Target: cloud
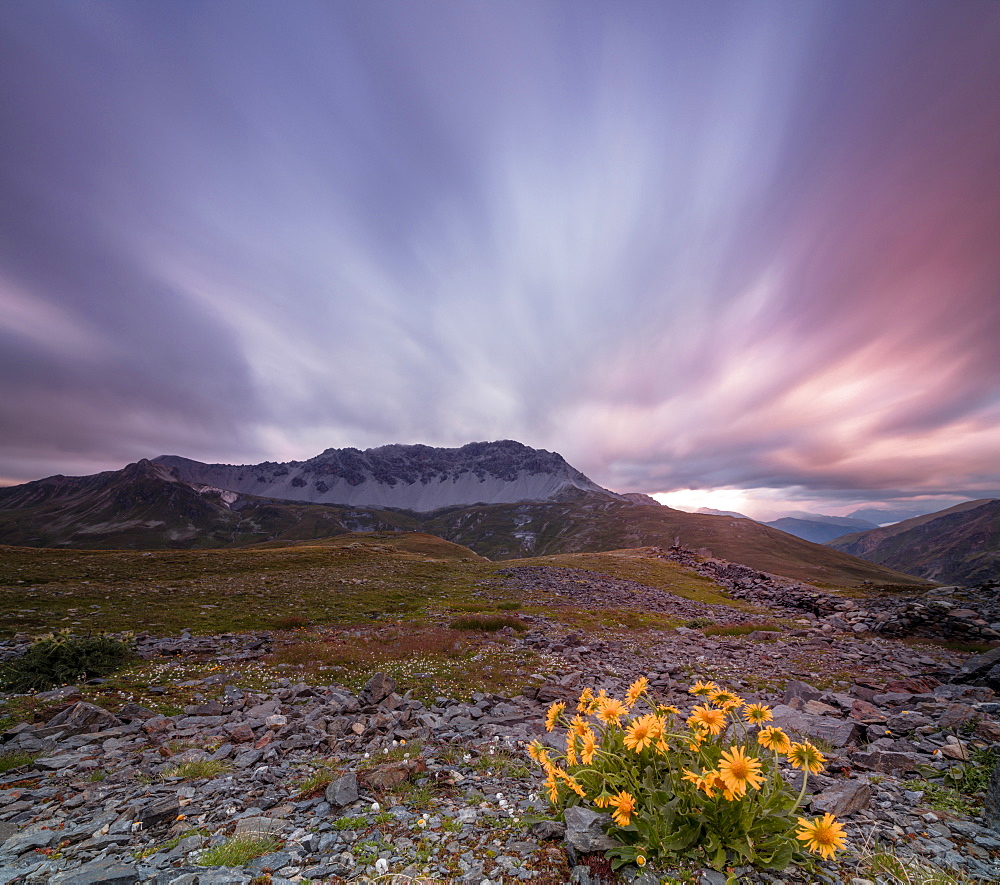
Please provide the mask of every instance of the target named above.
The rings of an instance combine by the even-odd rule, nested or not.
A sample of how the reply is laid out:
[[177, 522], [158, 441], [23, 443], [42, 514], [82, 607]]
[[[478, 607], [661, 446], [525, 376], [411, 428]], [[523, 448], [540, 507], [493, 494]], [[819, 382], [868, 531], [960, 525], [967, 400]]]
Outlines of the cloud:
[[1000, 207], [994, 176], [1000, 153], [998, 14], [991, 5], [830, 4], [631, 4], [628, 13], [607, 4], [399, 5], [255, 4], [40, 4], [8, 6], [1, 17], [4, 139], [0, 152], [0, 475], [12, 478], [94, 469], [164, 452], [222, 461], [303, 458], [329, 446], [510, 438], [556, 450], [607, 487], [650, 492], [690, 487], [785, 490], [788, 496], [959, 492], [1000, 486], [990, 456], [998, 441]]

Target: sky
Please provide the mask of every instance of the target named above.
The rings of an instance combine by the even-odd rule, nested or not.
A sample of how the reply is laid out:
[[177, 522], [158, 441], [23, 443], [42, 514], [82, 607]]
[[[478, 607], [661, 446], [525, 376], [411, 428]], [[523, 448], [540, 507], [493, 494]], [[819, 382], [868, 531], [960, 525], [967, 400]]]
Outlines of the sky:
[[790, 509], [839, 514], [870, 504], [930, 511], [970, 498], [1000, 496], [1000, 8], [994, 0], [613, 2], [534, 0], [256, 2], [3, 0], [0, 17], [0, 484], [97, 472], [165, 453], [226, 464], [308, 458], [329, 447], [414, 443], [444, 446], [507, 438], [555, 451], [608, 489], [658, 494], [668, 503], [770, 514]]

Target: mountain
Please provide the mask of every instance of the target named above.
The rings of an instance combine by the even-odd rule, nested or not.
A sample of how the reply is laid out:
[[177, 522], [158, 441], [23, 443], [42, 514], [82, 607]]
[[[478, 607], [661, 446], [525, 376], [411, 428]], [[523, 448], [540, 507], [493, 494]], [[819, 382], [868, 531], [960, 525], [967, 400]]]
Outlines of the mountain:
[[397, 514], [370, 512], [355, 513], [349, 509], [297, 504], [253, 498], [210, 486], [180, 482], [167, 467], [143, 459], [122, 469], [83, 477], [56, 476], [0, 490], [0, 543], [40, 547], [72, 547], [92, 549], [131, 549], [206, 548], [255, 543], [264, 540], [303, 540], [359, 531], [412, 527]]
[[329, 449], [308, 461], [235, 466], [203, 463], [176, 456], [160, 456], [153, 462], [171, 470], [176, 479], [261, 497], [305, 502], [370, 507], [390, 507], [422, 513], [462, 505], [570, 500], [594, 494], [605, 500], [624, 500], [621, 496], [600, 487], [554, 452], [534, 449], [512, 440], [477, 442], [453, 449], [414, 445], [389, 445], [363, 451], [353, 448]]
[[[422, 446], [392, 446], [361, 453], [356, 450], [331, 450], [308, 462], [227, 467], [168, 457], [134, 463], [123, 469], [85, 477], [58, 476], [0, 490], [0, 543], [35, 547], [181, 549], [241, 546], [271, 541], [303, 541], [355, 532], [423, 532], [460, 544], [492, 559], [680, 544], [764, 571], [829, 586], [852, 586], [860, 583], [921, 585], [923, 581], [801, 539], [747, 519], [683, 512], [658, 504], [638, 503], [597, 486], [555, 454], [505, 441], [438, 450]], [[289, 489], [324, 496], [338, 490], [392, 503], [385, 507], [323, 503], [247, 495], [246, 486], [265, 491]], [[483, 496], [493, 494], [499, 502], [452, 505], [425, 512], [412, 504]]]
[[893, 525], [845, 536], [829, 543], [830, 547], [878, 564], [943, 583], [972, 584], [1000, 577], [1000, 499], [980, 499], [960, 504], [942, 511], [909, 519]]
[[852, 532], [864, 531], [878, 526], [866, 521], [852, 518], [827, 516], [819, 514], [796, 513], [763, 524], [813, 542], [822, 544]]

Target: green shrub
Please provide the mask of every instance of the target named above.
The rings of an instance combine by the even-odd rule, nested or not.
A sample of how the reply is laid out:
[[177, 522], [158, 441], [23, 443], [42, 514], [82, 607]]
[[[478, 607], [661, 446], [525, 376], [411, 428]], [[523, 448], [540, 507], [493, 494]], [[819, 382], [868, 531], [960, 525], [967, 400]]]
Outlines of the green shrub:
[[685, 627], [691, 629], [699, 629], [714, 626], [715, 622], [712, 618], [700, 616], [689, 620], [682, 625]]
[[490, 632], [496, 632], [506, 627], [510, 627], [519, 632], [527, 629], [527, 625], [517, 617], [501, 616], [478, 615], [459, 618], [449, 624], [450, 629]]
[[0, 676], [4, 688], [17, 692], [44, 691], [56, 686], [109, 675], [132, 661], [136, 657], [127, 643], [104, 636], [72, 638], [64, 633], [44, 637], [32, 644], [22, 657], [8, 664]]

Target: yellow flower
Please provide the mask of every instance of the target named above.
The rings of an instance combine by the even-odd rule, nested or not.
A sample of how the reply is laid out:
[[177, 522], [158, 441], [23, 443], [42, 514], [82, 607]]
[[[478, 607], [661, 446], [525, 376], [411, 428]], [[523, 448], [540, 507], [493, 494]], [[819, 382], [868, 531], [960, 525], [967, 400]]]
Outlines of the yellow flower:
[[610, 795], [603, 793], [593, 799], [594, 804], [601, 809], [611, 804], [612, 798]]
[[645, 866], [647, 862], [645, 857], [640, 854], [635, 857], [635, 864], [639, 867]]
[[582, 798], [585, 797], [585, 792], [583, 788], [576, 779], [561, 769], [556, 769], [556, 775], [562, 779], [576, 794]]
[[571, 720], [569, 728], [569, 733], [578, 737], [583, 737], [589, 728], [587, 723], [579, 714]]
[[545, 722], [545, 727], [547, 731], [551, 732], [554, 728], [557, 722], [559, 715], [564, 711], [566, 706], [564, 702], [557, 702], [552, 704], [548, 711]]
[[611, 797], [609, 804], [615, 807], [616, 810], [612, 813], [612, 819], [618, 826], [623, 827], [628, 826], [636, 807], [636, 801], [634, 797], [626, 791], [620, 791], [617, 796]]
[[548, 788], [550, 800], [552, 804], [556, 804], [558, 801], [559, 792], [558, 791], [558, 782], [555, 768], [550, 767], [547, 771], [547, 776], [545, 782], [546, 787]]
[[648, 688], [648, 679], [645, 677], [641, 677], [631, 684], [625, 696], [625, 703], [629, 706], [633, 706], [639, 698]]
[[681, 715], [680, 709], [675, 706], [671, 705], [659, 705], [657, 709], [663, 714], [670, 713], [676, 715]]
[[708, 798], [712, 798], [715, 791], [715, 784], [717, 772], [713, 771], [704, 772], [700, 775], [686, 769], [681, 779], [691, 782], [699, 790], [705, 793]]
[[655, 717], [647, 715], [636, 719], [628, 726], [624, 740], [625, 746], [638, 754], [655, 740], [653, 734]]
[[709, 695], [710, 700], [720, 708], [727, 711], [744, 705], [745, 702], [739, 696], [732, 692], [727, 690], [717, 690]]
[[580, 696], [577, 706], [577, 711], [582, 714], [587, 714], [591, 712], [593, 708], [594, 696], [591, 688], [587, 687], [583, 691]]
[[746, 722], [753, 724], [760, 725], [773, 719], [772, 713], [769, 707], [758, 703], [747, 705], [743, 712], [743, 716]]
[[583, 742], [581, 752], [581, 759], [584, 765], [588, 765], [592, 764], [597, 747], [596, 736], [592, 730], [588, 729], [582, 738]]
[[702, 727], [692, 725], [688, 746], [690, 750], [697, 751], [702, 743], [707, 739], [707, 733]]
[[791, 751], [792, 745], [790, 739], [782, 729], [775, 726], [768, 726], [761, 729], [757, 735], [757, 740], [760, 745], [781, 754], [786, 754]]
[[787, 755], [790, 763], [794, 768], [804, 769], [812, 773], [817, 773], [823, 770], [826, 759], [813, 744], [807, 742], [793, 743]]
[[627, 714], [628, 710], [621, 702], [616, 699], [605, 696], [597, 698], [598, 707], [596, 715], [598, 719], [608, 725], [613, 723], [617, 724], [621, 718]]
[[713, 735], [717, 735], [722, 731], [725, 724], [726, 715], [723, 710], [715, 709], [705, 706], [695, 706], [686, 721], [689, 726], [701, 728]]
[[746, 755], [742, 747], [736, 746], [722, 753], [718, 768], [719, 776], [723, 782], [724, 788], [736, 796], [741, 796], [745, 794], [748, 785], [754, 789], [759, 789], [764, 780], [760, 773], [761, 767], [758, 760]]
[[837, 822], [832, 814], [826, 813], [822, 818], [818, 818], [812, 821], [802, 818], [798, 818], [799, 829], [796, 833], [796, 838], [800, 841], [805, 842], [808, 849], [813, 852], [819, 854], [825, 859], [832, 858], [836, 851], [845, 847], [846, 838], [843, 826]]
[[655, 742], [654, 748], [659, 755], [666, 756], [669, 754], [671, 749], [668, 743], [661, 737]]
[[693, 695], [706, 697], [719, 690], [719, 686], [713, 682], [703, 682], [700, 680], [688, 689], [688, 693]]
[[572, 766], [576, 765], [576, 748], [575, 746], [577, 738], [572, 732], [566, 734], [566, 762], [567, 766]]

